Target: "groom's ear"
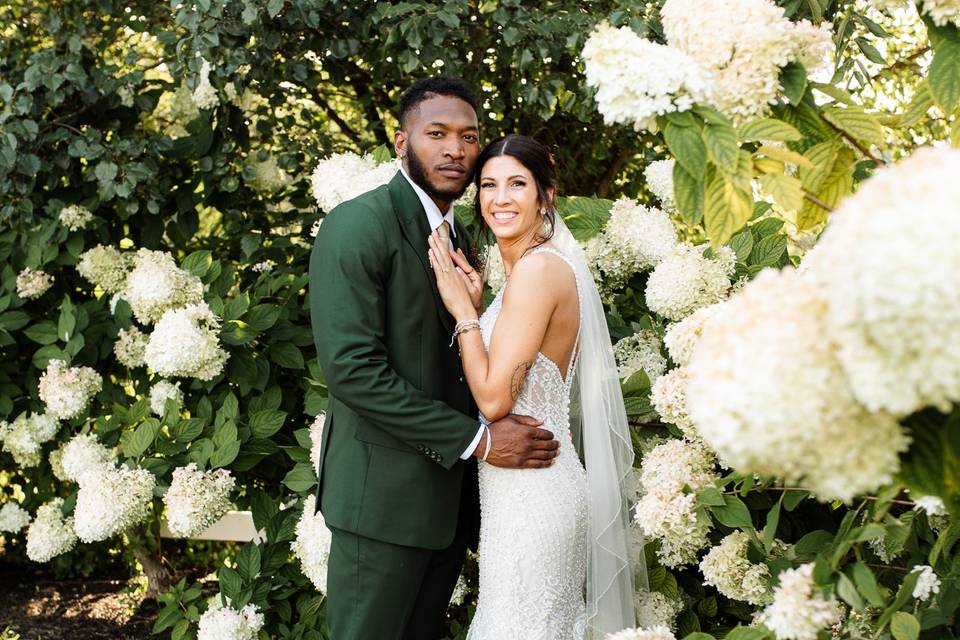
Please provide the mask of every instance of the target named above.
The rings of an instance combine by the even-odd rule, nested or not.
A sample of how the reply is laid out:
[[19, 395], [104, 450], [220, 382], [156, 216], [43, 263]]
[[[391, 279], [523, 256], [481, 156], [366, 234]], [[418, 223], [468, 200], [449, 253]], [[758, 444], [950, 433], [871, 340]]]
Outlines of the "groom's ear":
[[394, 144], [396, 153], [399, 158], [403, 159], [407, 156], [407, 151], [406, 147], [407, 143], [407, 137], [404, 131], [397, 130], [394, 135]]

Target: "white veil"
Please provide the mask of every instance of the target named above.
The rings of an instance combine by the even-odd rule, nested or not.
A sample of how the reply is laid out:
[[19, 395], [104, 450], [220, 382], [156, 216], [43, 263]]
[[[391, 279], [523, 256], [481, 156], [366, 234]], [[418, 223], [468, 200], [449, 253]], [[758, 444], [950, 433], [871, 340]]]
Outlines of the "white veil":
[[642, 591], [648, 591], [646, 568], [642, 553], [643, 544], [636, 527], [631, 527], [631, 502], [634, 498], [633, 448], [625, 411], [618, 372], [601, 299], [582, 249], [558, 213], [550, 243], [571, 258], [581, 291], [580, 354], [576, 370], [571, 405], [571, 428], [583, 459], [588, 481], [588, 559], [586, 593], [589, 638], [593, 640], [636, 625], [635, 585]]

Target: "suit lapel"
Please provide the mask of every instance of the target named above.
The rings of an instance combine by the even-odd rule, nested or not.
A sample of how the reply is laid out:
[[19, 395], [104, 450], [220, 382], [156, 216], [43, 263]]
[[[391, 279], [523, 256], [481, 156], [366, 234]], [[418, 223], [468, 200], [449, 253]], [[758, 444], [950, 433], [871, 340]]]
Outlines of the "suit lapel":
[[434, 297], [439, 317], [447, 332], [452, 333], [454, 326], [453, 319], [447, 311], [438, 291], [434, 274], [430, 266], [427, 254], [428, 249], [427, 238], [430, 232], [426, 214], [418, 197], [402, 174], [398, 172], [391, 181], [388, 186], [394, 210], [398, 218], [404, 238], [414, 251], [422, 267]]

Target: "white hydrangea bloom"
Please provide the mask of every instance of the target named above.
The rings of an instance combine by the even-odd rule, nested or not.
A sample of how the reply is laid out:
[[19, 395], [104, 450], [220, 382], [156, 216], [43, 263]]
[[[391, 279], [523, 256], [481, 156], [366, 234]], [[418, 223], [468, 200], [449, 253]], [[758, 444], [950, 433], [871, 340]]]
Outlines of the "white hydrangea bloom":
[[165, 405], [167, 400], [174, 400], [179, 408], [183, 404], [183, 393], [178, 384], [167, 380], [159, 380], [151, 386], [149, 398], [151, 412], [161, 418], [164, 414]]
[[61, 481], [67, 481], [68, 479], [65, 474], [62, 463], [64, 451], [66, 444], [64, 441], [58, 448], [51, 451], [48, 456], [48, 460], [54, 477]]
[[678, 322], [668, 325], [664, 338], [664, 343], [671, 357], [676, 364], [683, 366], [687, 364], [702, 333], [705, 324], [716, 312], [720, 303], [703, 307]]
[[31, 519], [29, 513], [21, 507], [15, 502], [6, 502], [0, 509], [0, 532], [7, 533], [17, 533], [29, 524]]
[[92, 220], [93, 216], [91, 212], [84, 207], [77, 205], [70, 205], [61, 209], [58, 216], [60, 222], [71, 231], [76, 231], [85, 228], [88, 223]]
[[688, 366], [687, 403], [689, 414], [700, 434], [727, 464], [742, 472], [752, 472], [808, 487], [822, 500], [847, 500], [889, 482], [899, 465], [898, 454], [907, 447], [908, 440], [898, 423], [888, 415], [868, 413], [853, 397], [822, 321], [826, 310], [813, 285], [790, 269], [779, 272], [767, 269], [726, 302], [707, 325]]
[[34, 299], [41, 296], [52, 286], [53, 282], [52, 276], [41, 270], [34, 270], [29, 268], [25, 268], [17, 275], [16, 282], [16, 287], [17, 295], [23, 299]]
[[[712, 77], [708, 102], [738, 122], [765, 113], [779, 94], [779, 70], [790, 62], [798, 61], [806, 65], [811, 73], [821, 67], [832, 46], [829, 21], [816, 28], [807, 20], [792, 22], [784, 15], [784, 11], [770, 0], [716, 0], [706, 3], [696, 0], [667, 0], [660, 13], [668, 43], [688, 55]], [[712, 25], [708, 30], [702, 27], [706, 24]]]
[[328, 213], [339, 204], [388, 183], [400, 168], [400, 161], [394, 160], [378, 164], [371, 155], [360, 156], [350, 152], [333, 155], [319, 162], [311, 176], [312, 192], [320, 208]]
[[940, 516], [947, 515], [947, 511], [944, 503], [942, 499], [936, 496], [921, 496], [914, 500], [915, 504], [914, 509], [926, 512], [928, 516]]
[[464, 602], [469, 592], [468, 586], [462, 572], [458, 578], [458, 579], [450, 598], [449, 605], [456, 606], [461, 606]]
[[696, 440], [700, 437], [687, 411], [686, 388], [688, 377], [684, 367], [676, 367], [657, 379], [652, 385], [650, 399], [657, 414], [666, 422], [674, 425], [679, 428], [686, 437], [692, 440]]
[[41, 459], [41, 448], [42, 444], [54, 438], [59, 427], [59, 421], [52, 415], [29, 413], [25, 412], [16, 417], [11, 424], [0, 420], [0, 441], [4, 450], [11, 454], [17, 464], [23, 467], [32, 467], [38, 465]]
[[618, 373], [622, 380], [628, 378], [639, 370], [643, 370], [652, 384], [665, 372], [667, 362], [660, 352], [661, 342], [655, 331], [648, 329], [641, 329], [636, 333], [618, 341], [614, 347], [614, 354], [618, 367]]
[[605, 640], [677, 640], [672, 631], [666, 626], [661, 625], [644, 628], [627, 629], [611, 634], [605, 635]]
[[646, 304], [650, 310], [670, 320], [679, 321], [701, 308], [717, 303], [725, 298], [731, 286], [731, 277], [735, 271], [736, 257], [730, 247], [720, 247], [711, 259], [704, 255], [706, 245], [696, 246], [686, 243], [679, 244], [672, 254], [660, 262], [648, 278], [645, 293]]
[[960, 29], [960, 3], [956, 0], [923, 0], [922, 5], [922, 10], [924, 14], [928, 15], [937, 26], [945, 26], [951, 23]]
[[323, 430], [325, 423], [326, 416], [325, 412], [320, 412], [315, 418], [309, 428], [309, 432], [311, 443], [310, 457], [314, 470], [318, 469], [319, 465], [320, 453]]
[[484, 259], [484, 270], [483, 275], [486, 282], [495, 295], [506, 283], [506, 278], [505, 269], [498, 245], [495, 243], [487, 246]]
[[128, 301], [135, 316], [139, 322], [147, 324], [158, 321], [167, 310], [178, 308], [203, 302], [203, 285], [201, 280], [193, 274], [178, 267], [170, 253], [141, 248], [137, 251], [133, 261], [133, 269], [128, 273], [121, 297]]
[[264, 624], [264, 617], [253, 604], [248, 604], [239, 611], [232, 609], [221, 604], [219, 596], [200, 617], [198, 628], [198, 640], [257, 640], [259, 632]]
[[588, 39], [581, 54], [584, 64], [587, 85], [597, 89], [595, 98], [606, 123], [632, 123], [637, 131], [656, 128], [656, 116], [679, 111], [688, 111], [696, 102], [702, 102], [710, 92], [710, 77], [696, 61], [676, 48], [656, 43], [643, 39], [627, 26], [615, 28], [605, 22], [600, 24]]
[[912, 592], [913, 598], [920, 601], [927, 601], [934, 595], [940, 593], [941, 582], [931, 566], [925, 565], [917, 565], [911, 571], [911, 573], [920, 573], [919, 577]]
[[211, 69], [210, 63], [206, 59], [202, 60], [200, 73], [198, 77], [196, 86], [192, 93], [192, 99], [197, 108], [201, 110], [211, 109], [219, 104], [219, 100], [216, 89], [209, 81], [209, 76]]
[[[277, 158], [271, 154], [264, 160], [256, 159], [257, 154], [252, 154], [254, 159], [247, 165], [249, 171], [244, 171], [244, 179], [246, 184], [256, 191], [263, 194], [272, 194], [285, 187], [291, 180], [290, 176], [278, 165]], [[254, 175], [247, 178], [249, 172]]]
[[310, 234], [311, 238], [316, 238], [323, 221], [323, 218], [319, 218], [315, 220], [311, 227]]
[[960, 195], [960, 148], [922, 148], [897, 165], [879, 171], [862, 185], [856, 194], [842, 201], [816, 247], [805, 260], [806, 273], [817, 280], [828, 305], [825, 327], [838, 345], [838, 357], [858, 399], [871, 411], [886, 410], [899, 417], [931, 405], [945, 411], [960, 399], [960, 261], [960, 217], [956, 214]]
[[805, 564], [798, 567], [784, 571], [779, 574], [779, 585], [774, 588], [772, 603], [759, 614], [758, 621], [774, 631], [778, 640], [816, 640], [819, 631], [829, 628], [839, 620], [839, 613], [836, 601], [832, 598], [826, 601], [815, 587], [813, 581], [813, 564]]
[[145, 365], [144, 357], [145, 349], [149, 339], [147, 335], [134, 326], [127, 328], [121, 328], [118, 332], [118, 336], [117, 340], [114, 344], [114, 355], [120, 363], [129, 368], [135, 368]]
[[683, 603], [678, 600], [671, 600], [661, 593], [656, 591], [650, 592], [638, 591], [636, 595], [636, 605], [637, 619], [642, 620], [650, 626], [661, 627], [666, 627], [672, 630], [676, 630], [676, 617], [683, 608]]
[[677, 245], [676, 229], [668, 214], [661, 210], [640, 205], [634, 200], [623, 198], [614, 202], [610, 212], [610, 217], [605, 226], [596, 261], [604, 275], [605, 285], [612, 289], [622, 287], [633, 274], [656, 266], [674, 251]]
[[220, 374], [229, 355], [220, 345], [218, 336], [219, 318], [211, 312], [205, 302], [180, 309], [167, 310], [157, 323], [150, 337], [145, 353], [145, 359], [149, 368], [161, 375], [171, 377], [193, 377], [203, 380], [210, 380]]
[[187, 538], [196, 536], [218, 521], [230, 507], [230, 494], [235, 486], [235, 480], [229, 471], [225, 469], [206, 471], [199, 470], [195, 462], [173, 470], [171, 485], [163, 497], [169, 529], [174, 535]]
[[296, 557], [300, 560], [303, 573], [309, 578], [318, 591], [325, 593], [327, 589], [327, 573], [331, 541], [331, 535], [320, 512], [316, 508], [316, 499], [314, 495], [310, 495], [304, 501], [303, 513], [297, 524], [295, 532], [296, 538], [291, 544], [291, 548]]
[[69, 551], [73, 548], [77, 540], [74, 530], [74, 517], [64, 518], [62, 511], [64, 500], [60, 498], [54, 498], [39, 507], [33, 522], [28, 526], [26, 551], [29, 559], [35, 562], [46, 562], [56, 556]]
[[909, 7], [911, 3], [909, 0], [869, 0], [869, 3], [879, 10], [886, 12], [893, 12], [897, 10]]
[[109, 294], [116, 294], [123, 290], [132, 261], [130, 256], [111, 246], [98, 245], [81, 254], [80, 258], [76, 266], [78, 273], [85, 279], [95, 286], [99, 286], [104, 291]]
[[652, 162], [648, 164], [644, 171], [647, 184], [659, 200], [664, 210], [668, 212], [676, 212], [673, 176], [673, 172], [676, 161], [672, 158]]
[[[702, 444], [673, 439], [655, 447], [645, 455], [641, 466], [640, 481], [645, 492], [635, 506], [634, 518], [646, 535], [661, 542], [657, 555], [665, 566], [673, 568], [694, 562], [699, 550], [709, 545], [707, 535], [712, 525], [709, 517], [696, 499], [696, 492], [713, 483], [717, 476], [714, 471], [714, 461], [711, 454]], [[690, 487], [691, 493], [683, 493], [684, 484]]]
[[768, 583], [769, 569], [765, 564], [752, 564], [747, 557], [747, 552], [750, 542], [749, 536], [741, 531], [735, 531], [725, 537], [703, 557], [699, 565], [705, 584], [713, 586], [722, 594], [731, 599], [744, 601], [754, 605], [766, 605], [772, 600], [772, 593]]
[[249, 268], [256, 273], [267, 273], [273, 270], [275, 264], [270, 260], [266, 260], [254, 264]]
[[102, 377], [89, 367], [67, 367], [63, 360], [51, 359], [40, 379], [38, 387], [40, 399], [46, 404], [47, 413], [59, 419], [67, 420], [80, 416], [91, 400], [102, 389]]
[[147, 516], [156, 482], [153, 474], [145, 469], [128, 467], [111, 463], [106, 463], [86, 470], [79, 478], [80, 487], [74, 514], [75, 520], [74, 527], [78, 537], [84, 542], [94, 542], [104, 540], [142, 522]]
[[63, 479], [79, 483], [81, 477], [89, 471], [98, 469], [110, 461], [113, 456], [112, 451], [100, 443], [94, 434], [77, 434], [63, 446], [60, 464], [62, 471]]

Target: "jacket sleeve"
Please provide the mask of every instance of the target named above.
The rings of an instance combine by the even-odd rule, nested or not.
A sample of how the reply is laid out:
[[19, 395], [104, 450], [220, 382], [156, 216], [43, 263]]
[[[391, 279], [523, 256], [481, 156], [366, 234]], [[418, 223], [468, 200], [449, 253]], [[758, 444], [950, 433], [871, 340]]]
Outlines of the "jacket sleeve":
[[319, 361], [332, 395], [364, 419], [449, 469], [457, 462], [476, 434], [477, 420], [429, 397], [397, 373], [389, 363], [385, 340], [385, 285], [390, 266], [386, 235], [376, 215], [363, 204], [350, 201], [329, 214], [320, 227], [310, 260], [309, 297], [312, 327]]

